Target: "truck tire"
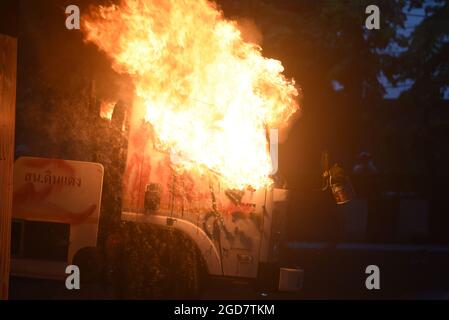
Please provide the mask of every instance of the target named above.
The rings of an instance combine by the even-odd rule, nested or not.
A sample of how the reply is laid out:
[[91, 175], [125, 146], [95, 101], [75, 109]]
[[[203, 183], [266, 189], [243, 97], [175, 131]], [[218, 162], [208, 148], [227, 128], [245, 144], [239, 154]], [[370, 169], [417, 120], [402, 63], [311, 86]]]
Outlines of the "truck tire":
[[106, 269], [114, 268], [119, 271], [112, 277], [117, 280], [114, 284], [118, 298], [129, 299], [141, 299], [194, 298], [200, 296], [205, 272], [205, 266], [199, 250], [194, 242], [187, 236], [172, 228], [148, 224], [125, 222], [121, 228], [121, 243], [118, 247], [119, 251], [115, 256], [119, 258], [107, 262]]
[[81, 277], [80, 278], [80, 282], [82, 287], [85, 285], [93, 285], [100, 284], [102, 279], [102, 271], [103, 267], [101, 255], [96, 247], [86, 247], [77, 251], [73, 258], [73, 264], [79, 267]]

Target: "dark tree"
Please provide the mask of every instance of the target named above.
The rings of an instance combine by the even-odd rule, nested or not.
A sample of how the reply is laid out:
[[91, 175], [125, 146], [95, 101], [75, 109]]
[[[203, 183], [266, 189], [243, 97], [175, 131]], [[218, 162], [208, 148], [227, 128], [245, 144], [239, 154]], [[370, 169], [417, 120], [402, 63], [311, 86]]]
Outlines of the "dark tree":
[[444, 97], [444, 92], [449, 86], [449, 1], [445, 0], [426, 1], [424, 0], [415, 0], [410, 3], [410, 8], [423, 8], [425, 13], [425, 17], [412, 34], [409, 42], [408, 49], [400, 56], [397, 80], [402, 81], [411, 79], [415, 82], [408, 93], [421, 101], [433, 102]]

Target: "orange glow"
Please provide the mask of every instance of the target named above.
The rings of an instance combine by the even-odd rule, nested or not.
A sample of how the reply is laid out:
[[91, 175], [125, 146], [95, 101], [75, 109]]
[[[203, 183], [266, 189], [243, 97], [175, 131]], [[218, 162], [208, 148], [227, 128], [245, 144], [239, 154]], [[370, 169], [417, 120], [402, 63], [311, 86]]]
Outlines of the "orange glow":
[[101, 101], [100, 110], [100, 116], [102, 119], [111, 120], [116, 102], [105, 101]]
[[270, 175], [272, 168], [266, 133], [268, 129], [286, 127], [289, 119], [299, 108], [297, 101], [298, 92], [293, 81], [281, 74], [284, 70], [280, 61], [264, 58], [260, 47], [244, 41], [236, 23], [225, 19], [222, 13], [213, 2], [201, 0], [122, 0], [119, 5], [101, 6], [92, 10], [88, 17], [83, 18], [85, 39], [95, 44], [111, 58], [113, 67], [118, 72], [130, 75], [133, 79], [138, 100], [134, 107], [145, 108], [145, 118], [153, 126], [157, 137], [155, 143], [158, 148], [177, 156], [174, 164], [181, 168], [215, 173], [227, 187], [236, 188], [252, 187], [256, 189], [271, 185]]

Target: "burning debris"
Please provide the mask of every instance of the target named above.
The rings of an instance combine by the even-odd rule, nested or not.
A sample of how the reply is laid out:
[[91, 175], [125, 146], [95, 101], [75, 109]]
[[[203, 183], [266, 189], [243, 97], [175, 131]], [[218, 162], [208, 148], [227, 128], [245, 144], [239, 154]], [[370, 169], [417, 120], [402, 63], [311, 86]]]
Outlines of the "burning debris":
[[103, 6], [91, 10], [89, 16], [85, 17], [83, 27], [86, 41], [94, 43], [111, 58], [115, 70], [120, 73], [130, 75], [134, 82], [136, 95], [134, 103], [134, 112], [151, 124], [154, 130], [157, 148], [177, 156], [176, 169], [196, 170], [201, 173], [215, 173], [228, 188], [241, 189], [251, 186], [256, 189], [271, 185], [272, 161], [266, 136], [267, 129], [286, 127], [290, 118], [299, 108], [297, 101], [298, 91], [293, 80], [287, 79], [282, 73], [284, 69], [280, 61], [263, 57], [261, 48], [257, 45], [244, 41], [236, 22], [226, 20], [216, 5], [208, 0], [190, 0], [138, 1], [122, 0], [119, 5]]

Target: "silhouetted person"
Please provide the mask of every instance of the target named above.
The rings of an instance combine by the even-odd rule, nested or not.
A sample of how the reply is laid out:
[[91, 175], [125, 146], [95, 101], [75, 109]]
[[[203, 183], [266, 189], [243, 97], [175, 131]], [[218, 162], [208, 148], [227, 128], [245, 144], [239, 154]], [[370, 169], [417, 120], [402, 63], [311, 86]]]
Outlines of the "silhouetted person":
[[376, 168], [374, 164], [370, 153], [364, 151], [359, 154], [357, 163], [354, 167], [353, 169], [353, 173], [359, 175], [376, 175], [379, 173], [377, 168]]
[[367, 203], [368, 219], [368, 240], [379, 240], [383, 235], [380, 233], [382, 225], [382, 219], [379, 207], [379, 203], [380, 199], [379, 195], [378, 180], [379, 171], [374, 164], [371, 154], [365, 151], [358, 154], [358, 161], [353, 170], [354, 178], [357, 183], [356, 187], [358, 196], [363, 199], [366, 199]]

